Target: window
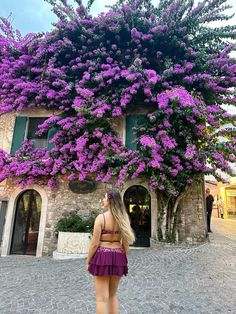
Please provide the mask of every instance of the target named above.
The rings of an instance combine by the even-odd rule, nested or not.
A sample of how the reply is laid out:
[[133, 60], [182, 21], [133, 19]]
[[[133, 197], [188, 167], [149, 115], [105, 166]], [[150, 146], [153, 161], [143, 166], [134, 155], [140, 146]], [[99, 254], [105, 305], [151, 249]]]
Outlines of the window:
[[44, 122], [47, 118], [41, 118], [29, 117], [28, 120], [28, 125], [25, 139], [27, 139], [32, 140], [34, 144], [34, 148], [47, 148], [48, 142], [48, 131], [47, 133], [43, 133], [41, 136], [37, 136], [36, 133], [38, 130], [38, 126]]
[[38, 129], [38, 125], [42, 124], [49, 117], [31, 117], [17, 116], [15, 122], [15, 124], [13, 136], [11, 150], [11, 154], [15, 154], [16, 150], [18, 150], [24, 140], [28, 139], [33, 141], [35, 149], [36, 148], [46, 148], [50, 150], [55, 146], [51, 143], [49, 143], [49, 141], [54, 135], [57, 131], [57, 129], [55, 128], [51, 128], [48, 132], [43, 134], [40, 136], [36, 136], [35, 132], [36, 133]]
[[135, 128], [140, 127], [138, 126], [146, 120], [146, 117], [143, 115], [128, 115], [130, 116], [126, 116], [126, 138], [125, 143], [126, 147], [132, 150], [136, 150], [138, 148], [137, 143], [134, 142], [135, 138], [136, 140], [136, 135], [134, 129]]

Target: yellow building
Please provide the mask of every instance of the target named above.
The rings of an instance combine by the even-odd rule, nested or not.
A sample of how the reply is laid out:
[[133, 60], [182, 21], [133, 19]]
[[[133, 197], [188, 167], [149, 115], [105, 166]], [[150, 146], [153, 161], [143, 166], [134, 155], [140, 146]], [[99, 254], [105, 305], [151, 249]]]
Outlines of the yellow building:
[[231, 178], [229, 184], [218, 184], [219, 186], [219, 194], [221, 201], [222, 199], [224, 213], [224, 217], [227, 218], [236, 218], [236, 177], [232, 177], [234, 178]]
[[221, 217], [222, 213], [224, 218], [236, 218], [236, 177], [231, 177], [229, 183], [225, 184], [221, 182], [215, 183], [217, 182], [211, 182], [207, 180], [206, 181], [206, 187], [210, 187], [211, 193], [214, 197], [215, 200], [213, 208], [213, 216], [218, 217], [216, 216]]

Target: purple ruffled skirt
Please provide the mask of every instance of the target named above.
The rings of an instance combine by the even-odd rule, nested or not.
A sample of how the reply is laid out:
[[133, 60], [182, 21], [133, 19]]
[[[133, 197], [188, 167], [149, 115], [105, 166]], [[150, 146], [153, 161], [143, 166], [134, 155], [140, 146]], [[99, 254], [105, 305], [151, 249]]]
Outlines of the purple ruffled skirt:
[[123, 248], [116, 248], [98, 247], [97, 251], [96, 252], [90, 261], [88, 271], [94, 276], [121, 276], [125, 275], [126, 276], [128, 272], [128, 262], [126, 254]]

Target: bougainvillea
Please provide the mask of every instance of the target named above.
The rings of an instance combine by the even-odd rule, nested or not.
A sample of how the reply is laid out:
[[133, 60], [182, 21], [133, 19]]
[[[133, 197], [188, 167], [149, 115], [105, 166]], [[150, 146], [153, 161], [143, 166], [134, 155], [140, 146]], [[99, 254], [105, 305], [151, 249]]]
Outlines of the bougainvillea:
[[[179, 202], [187, 187], [204, 174], [212, 174], [220, 180], [220, 171], [231, 172], [230, 164], [235, 162], [236, 150], [236, 141], [235, 132], [232, 127], [220, 128], [235, 121], [235, 117], [225, 111], [223, 105], [228, 104], [235, 105], [234, 89], [236, 84], [236, 59], [229, 56], [235, 47], [232, 43], [236, 37], [236, 26], [211, 27], [211, 22], [227, 20], [231, 17], [224, 13], [228, 7], [227, 0], [204, 1], [196, 6], [193, 0], [161, 0], [156, 7], [149, 1], [135, 0], [119, 1], [107, 12], [94, 17], [90, 13], [89, 9], [93, 1], [85, 8], [80, 0], [74, 1], [79, 5], [76, 10], [64, 0], [58, 1], [48, 0], [59, 19], [51, 32], [44, 34], [29, 34], [24, 37], [10, 25], [6, 19], [1, 18], [0, 53], [0, 114], [34, 108], [59, 109], [64, 115], [53, 115], [40, 126], [38, 131], [39, 135], [54, 127], [57, 131], [51, 141], [55, 146], [49, 151], [42, 149], [34, 149], [32, 142], [26, 140], [14, 155], [0, 150], [0, 181], [10, 177], [23, 187], [35, 182], [44, 184], [48, 183], [52, 189], [56, 188], [59, 174], [67, 175], [68, 180], [78, 179], [83, 180], [89, 175], [106, 183], [115, 178], [118, 186], [128, 178], [144, 177], [150, 185], [165, 201], [163, 207], [170, 212], [165, 236], [174, 239]], [[137, 150], [127, 149], [113, 126], [113, 122], [120, 116], [135, 113], [140, 106], [145, 109], [146, 117], [136, 130]], [[159, 233], [160, 239], [165, 235]]]

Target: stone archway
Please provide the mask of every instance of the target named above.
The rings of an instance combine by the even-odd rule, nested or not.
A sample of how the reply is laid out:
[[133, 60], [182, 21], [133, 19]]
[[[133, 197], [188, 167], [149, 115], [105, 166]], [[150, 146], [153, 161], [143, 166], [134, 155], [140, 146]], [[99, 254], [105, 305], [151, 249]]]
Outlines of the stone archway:
[[37, 242], [36, 257], [42, 256], [43, 248], [43, 243], [45, 230], [47, 210], [48, 204], [48, 197], [44, 189], [37, 185], [33, 185], [24, 189], [18, 188], [12, 193], [9, 200], [7, 213], [6, 218], [3, 238], [1, 254], [2, 256], [6, 256], [10, 254], [11, 247], [11, 243], [13, 235], [14, 223], [16, 212], [17, 201], [22, 193], [28, 190], [35, 190], [40, 196], [42, 200], [40, 219], [39, 224], [39, 228]]

